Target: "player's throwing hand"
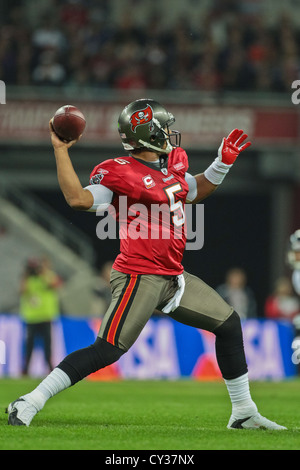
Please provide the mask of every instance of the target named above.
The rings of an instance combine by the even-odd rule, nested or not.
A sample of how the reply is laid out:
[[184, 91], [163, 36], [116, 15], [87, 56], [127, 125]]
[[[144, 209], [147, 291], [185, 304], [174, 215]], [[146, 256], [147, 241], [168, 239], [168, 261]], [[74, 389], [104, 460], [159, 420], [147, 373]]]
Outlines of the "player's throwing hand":
[[51, 139], [51, 142], [55, 150], [56, 149], [60, 148], [64, 148], [68, 149], [69, 148], [80, 139], [81, 135], [78, 140], [73, 140], [67, 143], [62, 141], [57, 135], [54, 131], [52, 123], [53, 117], [49, 122], [49, 127]]

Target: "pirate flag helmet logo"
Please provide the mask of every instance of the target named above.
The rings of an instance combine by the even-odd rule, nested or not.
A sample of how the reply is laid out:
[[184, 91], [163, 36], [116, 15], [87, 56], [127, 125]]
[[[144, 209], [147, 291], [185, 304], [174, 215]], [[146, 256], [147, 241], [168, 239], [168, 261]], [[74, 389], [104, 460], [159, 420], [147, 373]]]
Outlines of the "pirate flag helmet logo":
[[136, 127], [145, 124], [150, 123], [150, 130], [149, 128], [150, 132], [152, 127], [153, 128], [152, 122], [153, 118], [153, 111], [150, 105], [148, 105], [145, 109], [137, 111], [131, 115], [130, 119], [131, 127], [132, 132], [136, 132]]

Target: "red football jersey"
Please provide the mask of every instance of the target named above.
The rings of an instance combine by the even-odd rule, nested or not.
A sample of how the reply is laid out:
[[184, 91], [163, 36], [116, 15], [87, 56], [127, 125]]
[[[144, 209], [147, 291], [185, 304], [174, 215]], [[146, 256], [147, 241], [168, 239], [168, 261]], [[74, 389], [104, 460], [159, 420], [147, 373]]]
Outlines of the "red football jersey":
[[185, 151], [181, 148], [175, 148], [168, 156], [168, 168], [163, 171], [148, 166], [141, 160], [129, 156], [107, 160], [96, 166], [89, 177], [94, 180], [98, 181], [115, 193], [112, 202], [119, 225], [120, 252], [114, 263], [113, 268], [124, 273], [173, 275], [177, 275], [183, 273], [182, 259], [186, 241], [186, 236], [184, 227], [185, 217], [184, 209], [187, 194], [189, 190], [188, 185], [185, 179], [185, 174], [188, 169], [188, 159]]

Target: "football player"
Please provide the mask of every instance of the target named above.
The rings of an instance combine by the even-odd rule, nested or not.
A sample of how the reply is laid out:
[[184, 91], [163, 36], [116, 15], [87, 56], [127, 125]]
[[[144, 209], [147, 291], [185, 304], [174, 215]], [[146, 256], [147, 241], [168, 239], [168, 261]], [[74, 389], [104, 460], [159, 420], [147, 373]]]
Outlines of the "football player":
[[[124, 148], [129, 154], [125, 157], [107, 160], [95, 167], [90, 176], [90, 185], [83, 188], [71, 163], [68, 150], [75, 142], [64, 143], [55, 135], [50, 120], [50, 131], [56, 162], [59, 185], [68, 204], [74, 209], [87, 211], [114, 208], [116, 216], [120, 219], [120, 207], [125, 197], [129, 206], [138, 204], [149, 209], [158, 204], [164, 204], [170, 211], [168, 237], [164, 237], [166, 226], [161, 217], [143, 218], [140, 226], [143, 237], [129, 237], [136, 211], [128, 211], [126, 220], [120, 220], [120, 253], [115, 260], [111, 275], [112, 301], [103, 319], [98, 336], [94, 344], [70, 354], [31, 392], [10, 403], [8, 407], [8, 423], [12, 425], [29, 425], [36, 413], [42, 409], [48, 399], [81, 380], [88, 375], [118, 360], [134, 343], [154, 310], [164, 312], [174, 319], [188, 325], [213, 332], [216, 339], [216, 357], [232, 403], [232, 411], [227, 427], [231, 429], [247, 429], [266, 428], [274, 430], [287, 429], [261, 416], [250, 394], [248, 374], [239, 315], [210, 287], [197, 277], [186, 272], [181, 263], [185, 246], [185, 233], [181, 230], [184, 223], [184, 207], [186, 203], [198, 203], [217, 189], [241, 152], [250, 146], [250, 142], [244, 143], [248, 136], [241, 130], [235, 129], [222, 141], [216, 158], [204, 172], [194, 176], [188, 173], [188, 160], [186, 152], [180, 147], [180, 133], [170, 129], [175, 120], [173, 115], [157, 102], [149, 99], [143, 99], [132, 102], [124, 108], [119, 117], [118, 129]], [[153, 227], [160, 236], [151, 236]]]

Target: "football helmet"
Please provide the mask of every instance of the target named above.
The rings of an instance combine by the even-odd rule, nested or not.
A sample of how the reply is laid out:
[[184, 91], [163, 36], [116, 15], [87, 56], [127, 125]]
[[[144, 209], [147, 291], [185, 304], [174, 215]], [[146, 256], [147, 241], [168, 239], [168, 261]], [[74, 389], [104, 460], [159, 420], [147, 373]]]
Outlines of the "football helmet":
[[300, 229], [297, 229], [290, 237], [290, 245], [287, 252], [287, 261], [289, 265], [292, 269], [296, 269], [299, 270], [300, 268]]
[[180, 147], [181, 134], [177, 131], [170, 131], [169, 126], [175, 122], [175, 117], [157, 102], [151, 99], [139, 99], [127, 105], [120, 114], [118, 121], [118, 130], [125, 150], [129, 151], [140, 148], [145, 148], [163, 154], [169, 154], [173, 147]]

